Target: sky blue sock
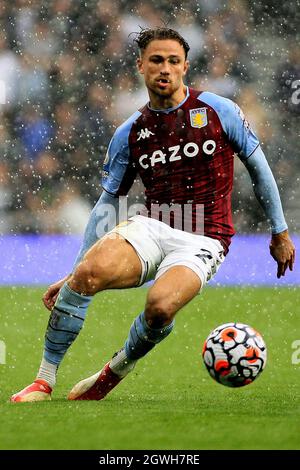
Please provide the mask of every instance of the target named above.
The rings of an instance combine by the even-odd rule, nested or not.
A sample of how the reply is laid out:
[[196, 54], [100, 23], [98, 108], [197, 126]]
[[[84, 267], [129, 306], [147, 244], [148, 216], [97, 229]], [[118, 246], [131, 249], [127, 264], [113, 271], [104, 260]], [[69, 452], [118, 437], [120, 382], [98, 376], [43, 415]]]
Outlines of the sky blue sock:
[[45, 342], [44, 357], [46, 361], [52, 364], [59, 365], [68, 349], [76, 338], [82, 328], [88, 306], [92, 299], [92, 296], [84, 296], [74, 291], [65, 283], [61, 289], [50, 316], [45, 336]]
[[135, 360], [140, 358], [147, 354], [155, 345], [161, 341], [170, 334], [174, 326], [174, 320], [169, 325], [156, 329], [149, 327], [146, 321], [144, 312], [142, 312], [134, 321], [130, 329], [128, 338], [125, 344], [125, 348], [126, 356], [130, 359]]

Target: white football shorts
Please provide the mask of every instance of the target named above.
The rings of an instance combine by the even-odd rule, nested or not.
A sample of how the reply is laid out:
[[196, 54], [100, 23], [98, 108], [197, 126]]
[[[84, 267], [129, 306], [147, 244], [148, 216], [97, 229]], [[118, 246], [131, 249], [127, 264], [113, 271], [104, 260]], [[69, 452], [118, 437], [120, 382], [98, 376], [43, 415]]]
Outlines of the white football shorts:
[[147, 281], [158, 278], [172, 267], [181, 265], [189, 268], [195, 272], [199, 277], [201, 281], [201, 288], [210, 280], [217, 271], [224, 259], [224, 249], [219, 241], [206, 236], [189, 233], [169, 227], [166, 223], [140, 215], [136, 215], [127, 221], [120, 224], [113, 229], [110, 234], [117, 233], [129, 242], [135, 249], [140, 259], [142, 266], [142, 272], [139, 284], [140, 285]]

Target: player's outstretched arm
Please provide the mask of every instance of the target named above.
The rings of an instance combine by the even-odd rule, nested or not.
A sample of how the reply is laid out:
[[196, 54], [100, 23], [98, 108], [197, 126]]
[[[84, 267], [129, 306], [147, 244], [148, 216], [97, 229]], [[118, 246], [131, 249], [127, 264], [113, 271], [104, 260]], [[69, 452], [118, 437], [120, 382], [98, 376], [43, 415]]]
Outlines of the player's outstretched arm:
[[[99, 199], [92, 210], [85, 232], [82, 244], [74, 264], [73, 269], [74, 270], [90, 247], [101, 238], [115, 226], [119, 216], [119, 205], [118, 198], [114, 197], [105, 191], [103, 191]], [[71, 273], [64, 278], [49, 286], [42, 299], [45, 306], [48, 310], [52, 309], [56, 300], [60, 289], [65, 282], [71, 275]]]
[[283, 212], [278, 188], [271, 170], [262, 150], [259, 146], [249, 158], [243, 161], [250, 175], [253, 184], [254, 192], [267, 217], [271, 224], [272, 236], [270, 244], [270, 252], [272, 256], [277, 263], [277, 278], [284, 276], [287, 269], [293, 270], [295, 255], [295, 248], [293, 243], [289, 236], [286, 223]]
[[119, 217], [119, 202], [118, 197], [115, 197], [103, 190], [101, 195], [94, 207], [91, 213], [84, 235], [82, 244], [74, 263], [73, 270], [74, 270], [90, 247], [92, 246], [107, 233], [115, 227]]

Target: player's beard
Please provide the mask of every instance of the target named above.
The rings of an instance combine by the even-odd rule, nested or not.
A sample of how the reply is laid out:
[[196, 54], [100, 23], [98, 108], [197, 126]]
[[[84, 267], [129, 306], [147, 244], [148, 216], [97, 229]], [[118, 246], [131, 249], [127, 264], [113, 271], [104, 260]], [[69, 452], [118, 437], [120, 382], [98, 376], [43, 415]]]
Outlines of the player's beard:
[[160, 87], [158, 82], [156, 80], [152, 82], [152, 83], [148, 85], [148, 89], [154, 94], [158, 97], [163, 98], [170, 98], [179, 89], [180, 85], [178, 84], [177, 88], [174, 84], [174, 82], [170, 82], [168, 83], [168, 87], [164, 88]]

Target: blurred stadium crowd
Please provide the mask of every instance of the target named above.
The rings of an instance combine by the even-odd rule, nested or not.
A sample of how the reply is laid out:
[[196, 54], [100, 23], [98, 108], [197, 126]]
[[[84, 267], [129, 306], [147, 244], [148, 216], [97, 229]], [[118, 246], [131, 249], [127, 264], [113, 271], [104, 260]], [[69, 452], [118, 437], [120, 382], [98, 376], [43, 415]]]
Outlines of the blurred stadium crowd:
[[[0, 233], [24, 232], [31, 233], [83, 233], [90, 210], [101, 191], [100, 172], [108, 143], [116, 127], [139, 107], [147, 102], [147, 93], [135, 69], [137, 51], [133, 44], [133, 34], [143, 27], [168, 26], [178, 30], [190, 44], [190, 70], [186, 82], [196, 88], [212, 91], [235, 100], [241, 107], [259, 136], [279, 184], [291, 229], [300, 229], [300, 222], [296, 217], [300, 199], [299, 168], [299, 93], [291, 88], [300, 76], [300, 62], [299, 41], [296, 36], [298, 18], [294, 8], [298, 2], [284, 2], [282, 7], [273, 8], [272, 3], [235, 0], [221, 1], [213, 0], [185, 1], [174, 6], [165, 0], [148, 1], [134, 0], [90, 0], [86, 2], [66, 0], [17, 0], [9, 2], [0, 0], [0, 103], [0, 199]], [[266, 229], [261, 212], [254, 200], [251, 185], [243, 167], [237, 161], [233, 203], [236, 226], [241, 231], [257, 231]], [[130, 193], [131, 201], [140, 198], [141, 184], [137, 183]]]

